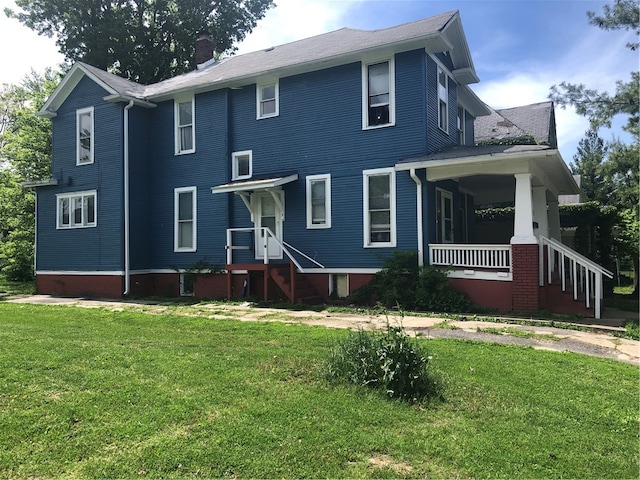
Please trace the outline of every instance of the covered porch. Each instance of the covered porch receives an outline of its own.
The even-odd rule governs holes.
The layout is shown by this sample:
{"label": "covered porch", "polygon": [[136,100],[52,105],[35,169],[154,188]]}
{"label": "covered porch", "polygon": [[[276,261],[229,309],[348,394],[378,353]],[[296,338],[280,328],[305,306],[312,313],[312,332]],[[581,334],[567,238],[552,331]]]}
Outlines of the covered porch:
{"label": "covered porch", "polygon": [[[473,147],[457,147],[442,153],[420,158],[401,161],[395,167],[397,171],[407,171],[416,183],[418,247],[418,263],[451,267],[452,287],[466,293],[474,303],[496,309],[518,312],[534,312],[544,308],[560,313],[579,313],[600,318],[603,293],[603,276],[612,277],[610,272],[562,244],[561,240],[558,196],[578,194],[579,190],[570,172],[557,150],[544,145],[493,145]],[[435,225],[425,225],[426,214],[423,210],[423,196],[426,191],[418,174],[422,169],[426,182],[455,181],[459,191],[472,196],[474,205],[513,205],[515,210],[513,229],[505,243],[490,243],[486,235],[478,235],[469,243],[452,243],[458,237],[454,233],[438,235],[438,243],[424,241],[425,233]],[[438,229],[442,229],[446,220],[434,226]]]}

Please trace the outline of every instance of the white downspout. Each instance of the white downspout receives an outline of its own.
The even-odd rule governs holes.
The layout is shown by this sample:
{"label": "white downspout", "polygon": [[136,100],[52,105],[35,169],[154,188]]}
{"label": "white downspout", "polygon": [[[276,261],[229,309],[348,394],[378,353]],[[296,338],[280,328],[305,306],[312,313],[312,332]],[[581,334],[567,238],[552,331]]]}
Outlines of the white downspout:
{"label": "white downspout", "polygon": [[415,172],[415,168],[410,168],[410,175],[416,184],[417,188],[417,222],[418,264],[419,268],[424,266],[423,232],[423,220],[422,197],[422,182],[418,177]]}
{"label": "white downspout", "polygon": [[130,291],[130,266],[129,223],[129,130],[129,109],[134,106],[134,101],[132,99],[124,108],[124,188],[124,258],[125,280],[125,288],[122,296],[127,296]]}

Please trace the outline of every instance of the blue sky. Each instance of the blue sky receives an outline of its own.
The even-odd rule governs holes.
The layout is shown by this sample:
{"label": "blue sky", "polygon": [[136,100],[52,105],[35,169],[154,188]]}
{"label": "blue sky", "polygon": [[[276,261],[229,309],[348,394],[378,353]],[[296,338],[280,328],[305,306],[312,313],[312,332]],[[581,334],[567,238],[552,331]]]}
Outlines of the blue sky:
{"label": "blue sky", "polygon": [[[269,11],[254,31],[240,46],[239,53],[252,51],[345,27],[365,29],[384,28],[453,10],[459,10],[474,64],[481,82],[471,86],[483,101],[495,108],[513,107],[547,100],[550,86],[563,80],[613,92],[616,80],[628,80],[630,71],[639,69],[639,55],[626,48],[626,43],[634,39],[633,32],[618,31],[606,32],[588,24],[586,12],[590,10],[600,13],[606,1],[576,0],[471,0],[449,1],[426,0],[276,0],[277,7]],[[56,66],[61,60],[53,40],[41,37],[0,13],[0,65],[0,83],[16,83],[33,68],[39,71],[48,66]],[[561,154],[567,163],[571,162],[578,142],[588,127],[587,121],[572,111],[555,108]],[[621,135],[620,122],[615,122],[613,130],[600,132],[605,141]],[[0,0],[0,9],[13,6],[13,0]]]}

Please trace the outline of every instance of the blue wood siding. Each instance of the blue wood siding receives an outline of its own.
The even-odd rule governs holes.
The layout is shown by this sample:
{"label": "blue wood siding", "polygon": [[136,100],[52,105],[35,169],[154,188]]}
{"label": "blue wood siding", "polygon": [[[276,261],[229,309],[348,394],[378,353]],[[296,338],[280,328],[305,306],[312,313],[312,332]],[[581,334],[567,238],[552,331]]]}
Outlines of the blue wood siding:
{"label": "blue wood siding", "polygon": [[[58,187],[41,189],[38,204],[38,249],[37,268],[42,270],[85,271],[106,271],[123,270],[122,203],[122,105],[105,102],[102,98],[108,93],[86,77],[81,80],[72,93],[58,110],[57,115],[52,121],[53,131],[53,145],[52,176],[58,180]],[[97,190],[97,227],[69,229],[56,229],[56,194],[78,192],[89,190]],[[76,109],[94,106],[94,164],[76,166]]]}
{"label": "blue wood siding", "polygon": [[149,180],[151,176],[151,160],[148,155],[150,132],[150,121],[153,111],[145,108],[134,106],[129,112],[129,222],[130,270],[145,270],[151,268],[152,262],[151,247],[153,240],[150,230],[152,211],[150,197],[151,184]]}
{"label": "blue wood siding", "polygon": [[458,141],[457,128],[457,86],[454,80],[449,77],[448,90],[448,134],[438,127],[438,94],[437,71],[437,64],[431,57],[427,56],[426,60],[427,66],[427,131],[428,153],[434,153],[446,148],[456,145]]}
{"label": "blue wood siding", "polygon": [[[380,264],[379,256],[388,255],[392,249],[364,248],[363,215],[363,170],[391,167],[401,159],[426,153],[426,144],[424,52],[417,50],[395,56],[396,126],[367,130],[362,130],[362,68],[360,62],[311,73],[280,79],[280,115],[274,118],[255,120],[255,84],[234,91],[232,119],[232,151],[253,150],[253,175],[281,173],[296,171],[300,180],[284,187],[286,209],[284,227],[284,239],[330,268],[360,268],[375,267]],[[306,229],[305,176],[331,173],[332,205],[332,229]],[[400,172],[396,176],[397,249],[416,249],[416,187],[408,173]],[[249,214],[240,200],[235,199],[232,226],[241,227],[250,226]]]}
{"label": "blue wood siding", "polygon": [[[224,89],[195,95],[195,153],[175,155],[174,100],[162,101],[153,110],[135,106],[130,111],[131,270],[167,270],[188,268],[200,261],[224,267],[226,256],[225,247],[227,227],[252,227],[249,213],[237,194],[211,194],[211,187],[231,181],[231,153],[250,149],[253,154],[253,176],[298,172],[298,180],[282,187],[285,195],[284,239],[329,268],[376,268],[394,248],[364,248],[363,170],[393,167],[401,159],[420,156],[456,144],[456,83],[449,79],[449,135],[437,128],[437,64],[420,49],[395,55],[395,126],[362,130],[362,66],[359,62],[279,79],[279,117],[256,120],[256,83],[250,83],[239,89]],[[53,176],[59,179],[59,186],[39,190],[38,268],[53,270],[123,270],[123,103],[114,104],[102,101],[105,91],[85,77],[65,102],[54,121],[54,151]],[[55,193],[96,189],[98,193],[98,227],[56,231]],[[416,185],[407,171],[396,172],[396,249],[417,250]],[[197,188],[197,250],[193,252],[174,252],[174,190],[183,187]],[[331,173],[332,227],[328,229],[306,229],[306,176]],[[95,165],[75,166],[75,110],[89,106],[95,107]],[[425,243],[435,240],[435,186],[426,180],[424,171],[417,171],[423,182],[423,206]],[[252,249],[236,260],[253,261]],[[253,247],[252,235],[244,235],[248,243]],[[454,183],[448,189],[457,193]]]}
{"label": "blue wood siding", "polygon": [[[196,149],[194,154],[174,155],[174,104],[173,100],[160,103],[154,111],[151,126],[149,165],[150,175],[150,198],[152,214],[149,223],[149,232],[152,237],[150,245],[153,269],[189,268],[200,261],[224,267],[225,257],[226,230],[228,223],[228,198],[224,195],[212,196],[211,187],[228,181],[229,159],[227,122],[228,90],[223,90],[196,95],[195,99]],[[197,223],[197,252],[174,252],[174,190],[181,187],[196,187]]]}

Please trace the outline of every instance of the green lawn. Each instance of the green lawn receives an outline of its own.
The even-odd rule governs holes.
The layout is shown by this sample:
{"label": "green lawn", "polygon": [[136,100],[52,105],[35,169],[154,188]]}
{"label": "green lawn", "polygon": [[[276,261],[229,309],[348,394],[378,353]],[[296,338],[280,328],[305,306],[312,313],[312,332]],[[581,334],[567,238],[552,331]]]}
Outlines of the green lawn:
{"label": "green lawn", "polygon": [[434,367],[445,386],[445,401],[425,408],[386,400],[382,395],[346,386],[330,386],[322,380],[318,370],[335,340],[347,332],[308,326],[216,320],[198,317],[0,303],[0,478],[53,477],[224,477],[283,478],[287,477],[582,478],[638,478],[639,416],[638,368],[628,364],[567,353],[540,351],[520,347],[447,340],[426,340]]}

